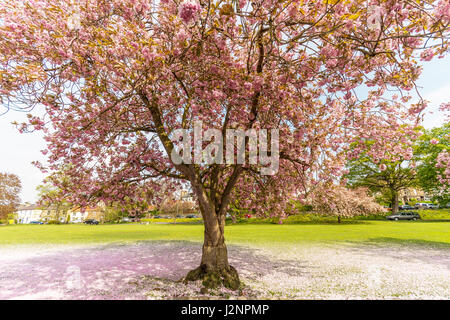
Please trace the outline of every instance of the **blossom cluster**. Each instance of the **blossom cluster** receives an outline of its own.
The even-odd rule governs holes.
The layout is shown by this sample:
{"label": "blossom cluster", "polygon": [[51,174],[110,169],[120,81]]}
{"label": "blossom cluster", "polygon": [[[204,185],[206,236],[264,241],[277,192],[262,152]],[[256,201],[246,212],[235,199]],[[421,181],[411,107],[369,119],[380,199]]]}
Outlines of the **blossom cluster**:
{"label": "blossom cluster", "polygon": [[[290,198],[302,198],[314,185],[339,179],[347,161],[367,152],[378,164],[385,160],[408,159],[412,154],[411,141],[426,103],[411,104],[412,95],[421,72],[420,59],[428,60],[445,55],[449,48],[450,3],[442,0],[413,4],[409,1],[383,1],[378,4],[383,23],[381,31],[367,26],[373,12],[365,5],[348,1],[338,1],[331,5],[329,1],[313,0],[287,2],[267,1],[239,1],[238,7],[223,1],[212,1],[210,7],[203,6],[196,0],[151,2],[147,0],[79,0],[75,28],[73,24],[73,0],[2,0],[0,22],[0,50],[0,98],[8,108],[18,109],[39,107],[46,110],[44,117],[31,116],[27,127],[45,131],[48,163],[41,169],[59,173],[49,177],[71,202],[86,206],[95,201],[126,201],[136,196],[141,199],[150,189],[155,197],[186,183],[193,183],[197,198],[212,197],[204,200],[205,207],[231,203],[234,199],[250,210],[260,213],[282,214]],[[266,179],[260,175],[261,165],[207,165],[191,166],[174,164],[170,158],[174,143],[172,134],[178,129],[193,130],[195,121],[202,121],[206,127],[217,129],[279,129],[280,166],[277,175]],[[369,88],[366,96],[358,95],[359,87]]]}
{"label": "blossom cluster", "polygon": [[182,20],[186,23],[188,23],[194,20],[198,17],[199,12],[201,11],[201,7],[199,3],[195,0],[185,0],[180,4],[179,9],[179,15]]}

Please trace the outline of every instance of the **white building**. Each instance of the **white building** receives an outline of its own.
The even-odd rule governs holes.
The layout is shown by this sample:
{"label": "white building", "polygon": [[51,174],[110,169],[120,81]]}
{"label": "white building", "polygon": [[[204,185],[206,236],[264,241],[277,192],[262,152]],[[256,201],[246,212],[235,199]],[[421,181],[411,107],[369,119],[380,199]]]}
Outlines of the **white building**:
{"label": "white building", "polygon": [[57,215],[54,207],[41,207],[37,205],[26,204],[21,206],[17,210],[17,223],[22,224],[27,224],[32,221],[36,221],[47,222],[50,220],[57,218],[61,223],[65,223],[68,218],[70,223],[82,223],[86,218],[88,214],[87,212],[83,213],[79,211],[74,211],[68,210],[67,212]]}
{"label": "white building", "polygon": [[80,223],[84,221],[87,218],[88,212],[85,212],[83,213],[79,211],[77,212],[71,212],[70,215],[70,222],[73,223]]}
{"label": "white building", "polygon": [[23,224],[27,224],[31,222],[32,221],[40,221],[43,217],[45,210],[44,210],[40,207],[36,205],[23,205],[25,206],[20,206],[17,211],[17,217],[18,223]]}
{"label": "white building", "polygon": [[194,203],[194,196],[193,192],[192,192],[188,190],[181,190],[180,195],[180,199],[178,199],[185,202],[189,202]]}

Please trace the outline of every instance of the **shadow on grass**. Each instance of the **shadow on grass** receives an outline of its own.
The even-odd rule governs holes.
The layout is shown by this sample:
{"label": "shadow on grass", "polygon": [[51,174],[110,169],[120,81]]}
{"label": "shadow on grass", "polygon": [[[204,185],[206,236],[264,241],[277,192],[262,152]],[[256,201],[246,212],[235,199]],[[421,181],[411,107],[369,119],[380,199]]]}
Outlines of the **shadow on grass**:
{"label": "shadow on grass", "polygon": [[405,248],[407,247],[412,249],[417,248],[423,248],[430,247],[438,249],[450,249],[450,243],[448,242],[433,241],[429,240],[415,239],[402,239],[390,237],[378,237],[376,238],[370,238],[363,242],[359,242],[345,241],[348,243],[353,243],[359,245],[376,247],[377,246],[382,247],[386,247],[387,245],[391,245],[395,247],[401,247]]}
{"label": "shadow on grass", "polygon": [[424,223],[441,222],[445,222],[450,223],[450,219],[422,219],[416,222],[419,222]]}
{"label": "shadow on grass", "polygon": [[444,266],[450,269],[450,244],[443,242],[414,239],[402,239],[387,237],[380,237],[376,238],[371,238],[365,242],[346,242],[352,244],[352,247],[346,249],[362,255],[389,257],[403,261],[413,262],[415,263],[419,261],[428,264],[436,266]]}

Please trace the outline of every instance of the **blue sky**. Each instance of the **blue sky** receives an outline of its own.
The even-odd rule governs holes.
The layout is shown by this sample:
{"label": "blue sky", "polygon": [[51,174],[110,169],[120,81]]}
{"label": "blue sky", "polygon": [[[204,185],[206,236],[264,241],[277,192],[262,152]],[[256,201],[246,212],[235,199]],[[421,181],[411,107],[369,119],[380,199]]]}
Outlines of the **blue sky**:
{"label": "blue sky", "polygon": [[[429,107],[424,119],[424,126],[427,128],[431,128],[440,126],[444,123],[445,117],[438,109],[441,103],[446,102],[450,102],[450,56],[446,56],[445,58],[434,60],[425,64],[421,77],[417,83],[421,87],[420,91],[424,99],[430,101]],[[429,114],[431,112],[434,114]]]}
{"label": "blue sky", "polygon": [[[10,123],[14,121],[23,122],[26,120],[26,114],[17,112],[10,112],[0,117],[0,149],[2,153],[0,157],[0,172],[16,173],[20,178],[23,185],[23,189],[21,195],[22,201],[33,202],[37,200],[36,187],[42,182],[44,175],[30,163],[37,160],[44,162],[45,158],[40,151],[45,148],[42,132],[20,134],[16,128]],[[450,101],[450,56],[445,57],[447,58],[434,60],[425,64],[423,72],[418,84],[422,88],[421,93],[424,98],[430,101],[430,108],[427,110],[433,112],[433,114],[426,114],[424,121],[424,127],[430,128],[442,125],[444,122],[444,115],[437,110],[441,103]]]}

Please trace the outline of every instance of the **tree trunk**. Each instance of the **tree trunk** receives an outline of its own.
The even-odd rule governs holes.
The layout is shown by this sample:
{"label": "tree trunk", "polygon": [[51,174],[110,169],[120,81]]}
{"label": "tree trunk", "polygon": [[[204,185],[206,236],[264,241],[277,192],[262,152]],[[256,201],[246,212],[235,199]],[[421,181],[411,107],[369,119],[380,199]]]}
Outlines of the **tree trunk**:
{"label": "tree trunk", "polygon": [[240,287],[240,282],[238,274],[235,268],[229,265],[228,258],[228,254],[224,236],[225,216],[223,215],[217,218],[217,214],[213,211],[207,212],[202,211],[205,229],[204,234],[204,242],[202,252],[202,259],[199,267],[189,272],[185,278],[185,282],[190,281],[202,280],[202,284],[207,288],[216,288],[222,286],[224,286],[229,289],[236,290]]}
{"label": "tree trunk", "polygon": [[[193,281],[202,279],[205,287],[210,288],[222,285],[233,290],[238,289],[240,282],[236,269],[229,265],[226,244],[225,246],[224,231],[226,210],[231,200],[231,193],[239,177],[243,171],[243,165],[236,165],[226,184],[221,197],[217,194],[217,190],[210,190],[209,195],[206,191],[201,177],[192,164],[177,164],[173,163],[174,167],[182,174],[182,178],[190,181],[192,189],[197,198],[204,222],[205,234],[201,264],[198,268],[189,272],[184,281]],[[149,108],[158,136],[162,144],[168,155],[172,155],[174,149],[174,145],[165,129],[165,126],[158,106],[159,102],[157,96],[153,94],[150,99],[144,91],[139,90],[138,93],[145,106]],[[258,93],[253,100],[252,112],[255,116],[248,125],[249,130],[256,119],[256,111],[260,94]],[[257,70],[261,74],[263,65],[263,55],[264,51],[262,45],[260,45],[260,52],[262,52]],[[219,181],[218,171],[211,177],[213,181]],[[246,136],[246,144],[249,138]]]}
{"label": "tree trunk", "polygon": [[394,214],[394,215],[398,213],[399,203],[398,197],[398,193],[395,191],[394,190],[392,197],[392,214]]}

